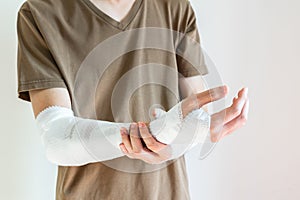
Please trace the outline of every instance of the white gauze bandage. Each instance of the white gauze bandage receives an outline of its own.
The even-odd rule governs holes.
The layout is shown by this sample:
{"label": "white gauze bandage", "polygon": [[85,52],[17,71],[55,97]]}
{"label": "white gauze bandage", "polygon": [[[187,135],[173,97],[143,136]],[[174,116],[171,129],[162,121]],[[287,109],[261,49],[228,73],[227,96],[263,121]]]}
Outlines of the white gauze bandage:
{"label": "white gauze bandage", "polygon": [[[43,142],[46,148],[46,154],[49,161],[58,165],[65,166],[80,166],[88,163],[99,162],[124,156],[118,145],[122,142],[120,131],[121,127],[125,127],[128,131],[131,123],[121,123],[98,120],[90,119],[86,119],[75,116],[72,110],[68,108],[59,106],[50,106],[39,113],[36,119],[37,126]],[[158,141],[168,144],[177,143],[181,143],[177,149],[176,145],[172,145],[174,154],[171,158],[175,158],[183,153],[183,146],[186,147],[186,143],[178,142],[178,135],[182,135],[196,129],[199,124],[204,124],[203,127],[209,127],[209,123],[205,125],[202,120],[199,121],[200,117],[199,112],[203,113],[203,109],[197,109],[188,114],[184,119],[182,118],[181,103],[180,101],[167,112],[160,110],[158,115],[156,115],[156,119],[149,123],[149,128],[151,132]],[[199,132],[192,137],[189,147],[194,146],[202,141],[202,137],[207,134],[207,130]]]}
{"label": "white gauze bandage", "polygon": [[203,144],[209,136],[211,117],[203,108],[195,109],[189,113],[182,121],[180,125],[173,129],[172,122],[170,119],[169,113],[161,109],[157,108],[155,109],[156,117],[155,115],[156,120],[152,121],[153,122],[149,124],[149,128],[155,133],[151,133],[160,141],[170,145],[172,151],[172,155],[168,160],[176,159],[194,147],[199,144]]}

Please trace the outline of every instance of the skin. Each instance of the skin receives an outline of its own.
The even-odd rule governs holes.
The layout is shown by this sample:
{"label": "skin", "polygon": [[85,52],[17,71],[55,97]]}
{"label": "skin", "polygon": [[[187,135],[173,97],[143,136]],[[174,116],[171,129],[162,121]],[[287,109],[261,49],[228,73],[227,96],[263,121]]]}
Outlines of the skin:
{"label": "skin", "polygon": [[90,0],[95,6],[109,16],[115,20],[119,22],[125,17],[131,8],[135,0]]}
{"label": "skin", "polygon": [[[170,146],[157,141],[151,134],[147,125],[143,122],[139,122],[137,123],[132,123],[132,125],[128,131],[123,127],[120,131],[122,138],[122,142],[119,146],[123,153],[128,157],[134,159],[139,159],[151,164],[158,164],[162,163],[171,157],[170,150]],[[217,142],[226,136],[229,135],[240,128],[245,125],[247,120],[249,107],[248,88],[242,88],[238,93],[236,97],[232,100],[232,104],[228,107],[212,115],[211,114],[210,138],[212,142]],[[204,106],[209,103],[224,98],[228,91],[228,89],[227,86],[216,88],[196,94],[199,108]],[[181,85],[180,88],[185,88],[184,94],[188,95],[201,88],[196,86],[201,84],[201,76],[197,76],[192,78],[194,79],[185,78],[184,81],[180,81]],[[183,100],[187,104],[183,104],[183,110],[186,110],[185,115],[192,110],[196,108],[189,105],[194,105],[194,98],[188,98],[194,95],[190,95]],[[141,140],[143,140],[146,146],[142,146]]]}

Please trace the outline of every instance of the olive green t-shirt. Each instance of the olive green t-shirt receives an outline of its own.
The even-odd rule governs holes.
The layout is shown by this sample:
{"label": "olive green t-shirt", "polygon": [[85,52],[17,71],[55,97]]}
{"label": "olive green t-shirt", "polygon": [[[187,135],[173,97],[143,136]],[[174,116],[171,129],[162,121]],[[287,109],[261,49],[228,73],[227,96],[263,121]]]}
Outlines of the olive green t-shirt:
{"label": "olive green t-shirt", "polygon": [[[182,55],[192,54],[199,58],[203,56],[201,50],[188,50],[190,42],[186,39],[179,37],[175,34],[165,34],[164,30],[171,30],[181,33],[196,42],[200,42],[199,34],[197,28],[195,14],[188,0],[136,0],[127,15],[121,21],[117,21],[102,11],[89,0],[27,0],[20,7],[17,18],[18,48],[17,61],[18,83],[18,97],[30,103],[29,90],[60,87],[68,89],[74,114],[79,117],[115,122],[152,121],[148,111],[157,104],[167,110],[180,101],[180,94],[178,83],[179,74],[185,77],[208,73],[205,63],[201,61],[190,62]],[[106,162],[99,162],[91,163],[81,166],[58,166],[58,173],[56,187],[56,200],[142,200],[183,200],[190,199],[184,156],[167,163],[155,166],[123,156]]]}

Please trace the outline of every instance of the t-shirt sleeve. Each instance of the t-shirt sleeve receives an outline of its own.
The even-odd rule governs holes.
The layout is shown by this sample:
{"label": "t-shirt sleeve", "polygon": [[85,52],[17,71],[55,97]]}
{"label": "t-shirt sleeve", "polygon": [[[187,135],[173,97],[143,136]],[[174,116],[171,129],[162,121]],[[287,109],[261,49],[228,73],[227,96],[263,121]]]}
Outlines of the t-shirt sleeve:
{"label": "t-shirt sleeve", "polygon": [[17,15],[17,37],[18,41],[17,48],[17,78],[18,86],[17,90],[18,94],[18,98],[31,102],[28,90],[49,88],[56,87],[60,87],[67,88],[65,82],[55,61],[46,43],[42,34],[39,30],[30,10],[20,9]]}
{"label": "t-shirt sleeve", "polygon": [[176,56],[178,71],[181,75],[185,77],[208,74],[208,68],[205,62],[204,55],[201,47],[200,38],[194,11],[189,1],[187,1],[188,5],[185,17],[184,25],[186,25],[186,29],[185,33],[182,38],[178,44],[176,51]]}

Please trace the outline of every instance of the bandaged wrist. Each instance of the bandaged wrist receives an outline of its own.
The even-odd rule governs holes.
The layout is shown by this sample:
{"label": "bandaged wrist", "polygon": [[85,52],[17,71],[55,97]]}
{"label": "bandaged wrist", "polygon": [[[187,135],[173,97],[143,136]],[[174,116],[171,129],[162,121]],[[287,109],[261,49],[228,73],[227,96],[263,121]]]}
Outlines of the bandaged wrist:
{"label": "bandaged wrist", "polygon": [[202,108],[191,111],[184,119],[180,130],[180,131],[177,135],[177,137],[169,144],[171,148],[172,152],[172,153],[171,157],[167,160],[169,160],[175,159],[181,156],[190,150],[197,145],[202,145],[208,140],[206,139],[210,137],[210,126],[211,118],[209,114]]}
{"label": "bandaged wrist", "polygon": [[[155,117],[157,118],[149,124],[149,127],[153,136],[159,141],[166,144],[179,143],[177,142],[183,143],[180,141],[186,141],[187,138],[190,138],[191,141],[189,142],[193,147],[199,143],[201,144],[203,135],[206,135],[209,129],[210,125],[210,115],[202,108],[192,110],[187,116],[183,118],[182,109],[182,101],[178,103],[167,112],[157,108],[155,112],[160,116]],[[180,136],[180,140],[176,137]]]}
{"label": "bandaged wrist", "polygon": [[149,127],[150,130],[152,135],[159,141],[166,144],[171,144],[173,140],[177,137],[180,131],[183,121],[182,106],[181,108],[182,102],[183,101],[181,101],[171,108],[168,112],[163,112],[165,113],[160,116],[156,116],[156,119],[150,122]]}

